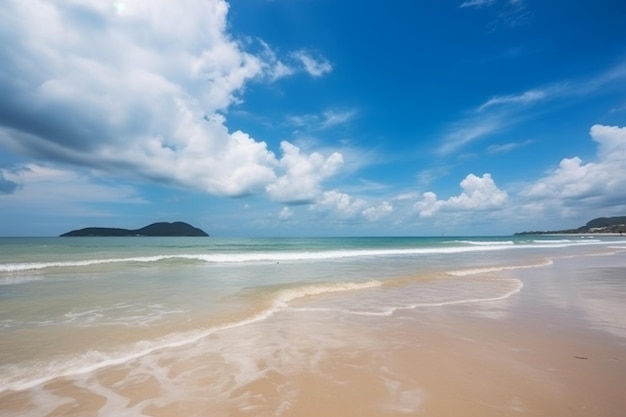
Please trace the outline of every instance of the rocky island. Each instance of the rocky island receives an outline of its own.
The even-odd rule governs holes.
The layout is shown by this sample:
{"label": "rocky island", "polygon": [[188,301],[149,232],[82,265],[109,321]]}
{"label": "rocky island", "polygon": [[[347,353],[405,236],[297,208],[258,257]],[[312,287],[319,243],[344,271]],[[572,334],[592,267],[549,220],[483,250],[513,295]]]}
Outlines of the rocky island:
{"label": "rocky island", "polygon": [[100,227],[89,227],[68,232],[60,235],[60,237],[115,237],[136,236],[159,237],[202,237],[209,236],[207,233],[200,229],[183,222],[175,222],[171,223],[165,222],[157,222],[139,229],[131,229]]}
{"label": "rocky island", "polygon": [[585,225],[574,229],[570,229],[550,231],[527,231],[516,233],[514,235],[530,235],[553,234],[575,234],[598,233],[606,233],[621,234],[626,233],[626,216],[619,216],[617,217],[604,217],[596,218],[590,221]]}

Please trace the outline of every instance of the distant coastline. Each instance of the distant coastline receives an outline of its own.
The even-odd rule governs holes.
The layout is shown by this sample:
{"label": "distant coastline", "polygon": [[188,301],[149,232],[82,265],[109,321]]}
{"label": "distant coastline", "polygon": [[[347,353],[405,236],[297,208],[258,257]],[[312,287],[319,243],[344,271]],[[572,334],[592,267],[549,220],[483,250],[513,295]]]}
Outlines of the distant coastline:
{"label": "distant coastline", "polygon": [[201,229],[195,227],[183,222],[175,222],[171,223],[165,222],[159,222],[137,229],[112,228],[108,227],[90,227],[74,230],[61,234],[60,237],[126,237],[130,236],[163,237],[207,237],[210,235]]}
{"label": "distant coastline", "polygon": [[622,236],[626,231],[626,216],[619,216],[617,217],[604,217],[596,218],[590,221],[585,225],[574,229],[570,229],[551,231],[527,231],[515,233],[516,236],[525,235],[580,235],[597,234]]}

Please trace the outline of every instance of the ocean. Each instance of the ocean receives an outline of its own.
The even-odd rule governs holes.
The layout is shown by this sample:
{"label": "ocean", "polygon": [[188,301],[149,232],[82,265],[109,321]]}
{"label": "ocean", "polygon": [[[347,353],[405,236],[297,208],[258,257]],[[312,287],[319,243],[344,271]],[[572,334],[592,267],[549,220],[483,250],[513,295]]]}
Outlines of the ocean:
{"label": "ocean", "polygon": [[[340,384],[350,370],[329,366],[341,356],[345,362],[357,351],[364,355],[388,349],[376,328],[413,312],[439,314],[444,307],[458,305],[479,306],[512,298],[524,290],[524,284],[512,271],[545,269],[557,259],[624,253],[626,240],[618,236],[588,236],[300,238],[154,238],[150,237],[0,238],[0,416],[91,415],[98,416],[239,415],[292,415],[304,378],[327,378],[327,384]],[[420,390],[401,389],[398,381],[376,372],[391,401],[385,412],[400,414],[417,406]],[[403,342],[401,337],[395,338],[394,349]]]}

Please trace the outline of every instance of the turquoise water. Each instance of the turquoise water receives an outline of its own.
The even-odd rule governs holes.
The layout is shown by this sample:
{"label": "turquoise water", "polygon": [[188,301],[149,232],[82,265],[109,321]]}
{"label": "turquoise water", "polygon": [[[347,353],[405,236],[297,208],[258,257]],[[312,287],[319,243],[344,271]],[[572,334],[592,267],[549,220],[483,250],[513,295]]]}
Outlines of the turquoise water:
{"label": "turquoise water", "polygon": [[447,304],[476,303],[507,298],[522,290],[522,283],[502,272],[514,269],[539,267],[550,264],[555,257],[609,252],[615,248],[626,248],[624,240],[618,237],[523,237],[346,238],[147,238],[0,238],[0,391],[19,391],[33,388],[57,378],[88,374],[97,370],[139,359],[158,351],[192,345],[226,329],[244,326],[256,327],[269,317],[284,311],[320,313],[339,312],[355,316],[389,316],[400,310],[433,308]]}

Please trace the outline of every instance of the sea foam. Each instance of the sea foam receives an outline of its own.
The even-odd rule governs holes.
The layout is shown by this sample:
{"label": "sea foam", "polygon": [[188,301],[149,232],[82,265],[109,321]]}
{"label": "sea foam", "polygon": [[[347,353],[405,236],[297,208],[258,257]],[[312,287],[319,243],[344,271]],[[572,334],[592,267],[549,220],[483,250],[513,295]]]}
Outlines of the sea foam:
{"label": "sea foam", "polygon": [[[61,377],[69,377],[93,372],[103,368],[123,364],[141,358],[161,349],[176,348],[194,343],[217,332],[248,325],[267,319],[277,312],[287,308],[290,301],[305,297],[329,293],[364,289],[377,287],[383,284],[378,281],[368,281],[364,282],[351,282],[303,285],[276,291],[268,307],[241,320],[220,324],[204,329],[182,333],[174,333],[152,340],[142,340],[110,352],[91,350],[75,356],[56,359],[48,362],[36,361],[0,366],[0,392],[11,390],[17,391],[29,389]],[[91,316],[101,314],[101,308],[79,312],[72,312],[65,315],[68,320],[84,320],[91,321]],[[111,308],[128,308],[129,306],[120,304]]]}
{"label": "sea foam", "polygon": [[382,257],[416,255],[433,254],[450,254],[477,251],[497,250],[506,249],[501,245],[486,245],[482,246],[426,248],[387,249],[373,250],[342,250],[307,252],[273,252],[241,253],[179,254],[124,258],[115,258],[69,261],[55,262],[13,263],[0,264],[0,272],[15,272],[53,268],[82,267],[96,265],[120,263],[151,263],[174,259],[206,262],[212,264],[286,262],[329,260],[336,259],[362,257]]}
{"label": "sea foam", "polygon": [[376,249],[348,249],[317,251],[267,251],[230,253],[226,252],[165,254],[146,256],[60,261],[56,262],[38,262],[6,263],[0,264],[0,273],[12,273],[24,271],[51,268],[86,267],[96,265],[124,263],[152,263],[173,260],[185,260],[195,262],[203,262],[213,264],[258,263],[294,262],[328,260],[363,257],[378,257],[411,256],[511,250],[534,248],[558,248],[576,245],[606,244],[598,240],[588,239],[584,240],[535,240],[530,243],[516,243],[512,241],[487,240],[483,241],[462,240],[450,241],[451,246],[410,247],[404,248]]}

